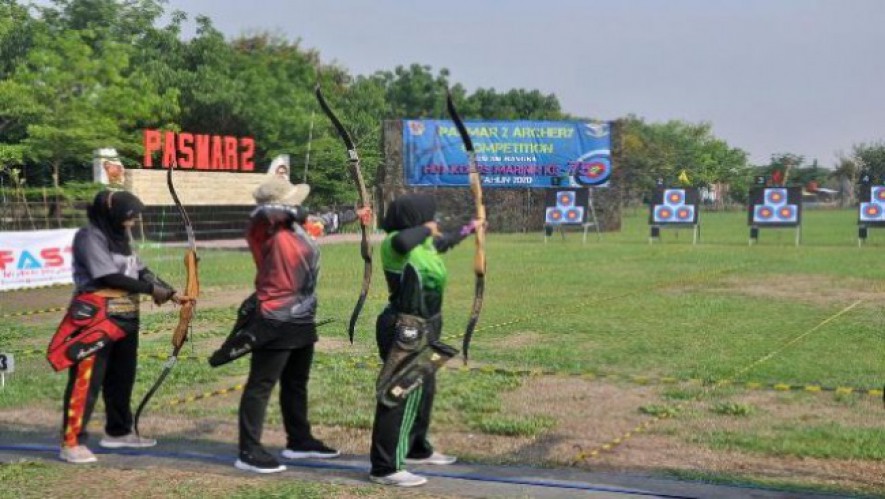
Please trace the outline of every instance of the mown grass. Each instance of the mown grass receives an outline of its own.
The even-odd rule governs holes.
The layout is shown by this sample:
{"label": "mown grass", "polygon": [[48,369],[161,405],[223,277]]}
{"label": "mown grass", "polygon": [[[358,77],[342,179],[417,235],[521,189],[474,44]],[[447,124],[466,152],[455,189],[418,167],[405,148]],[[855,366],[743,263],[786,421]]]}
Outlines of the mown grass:
{"label": "mown grass", "polygon": [[[701,245],[692,246],[689,232],[664,231],[661,243],[648,244],[645,212],[627,213],[622,231],[582,245],[578,233],[544,242],[541,234],[490,235],[484,308],[471,352],[472,360],[516,369],[535,368],[688,378],[874,388],[882,386],[885,351],[884,317],[880,301],[885,294],[884,236],[872,230],[870,242],[861,249],[856,244],[856,211],[806,211],[802,245],[795,248],[790,230],[763,230],[759,244],[749,247],[745,213],[703,213]],[[320,352],[311,383],[311,418],[315,424],[367,429],[372,425],[375,368],[357,367],[375,358],[374,319],[385,303],[384,279],[377,261],[370,296],[359,322],[356,343]],[[442,375],[434,418],[438,428],[462,429],[496,435],[537,436],[556,428],[555,407],[550,418],[508,413],[500,396],[523,386],[521,377],[487,373],[447,372]],[[840,424],[802,428],[767,426],[701,435],[692,441],[718,449],[735,448],[763,454],[881,460],[884,444],[882,430]],[[362,265],[356,245],[324,245],[318,317],[337,320],[319,331],[323,337],[346,342],[346,324],[362,279]],[[65,376],[50,373],[44,359],[21,358],[16,376],[0,397],[0,410],[30,405],[52,408],[59,404]],[[472,240],[444,256],[451,275],[446,299],[444,337],[458,346],[473,296]],[[243,251],[202,250],[201,277],[206,296],[221,293],[248,295],[253,273],[251,257]],[[245,360],[214,370],[200,361],[181,361],[163,387],[157,405],[183,394],[200,392],[242,381],[248,368]],[[60,315],[27,323],[15,318],[0,319],[0,350],[13,351],[44,347]],[[199,308],[191,355],[206,356],[220,343],[233,322],[235,306],[206,306]],[[765,409],[732,403],[728,398],[741,390],[673,387],[663,394],[674,403],[707,397],[719,404],[705,413],[714,417],[752,419]],[[167,281],[182,285],[181,261],[175,248],[143,248],[143,260]],[[162,410],[196,417],[215,414],[235,418],[236,400],[205,408],[198,403]],[[163,360],[144,358],[139,367],[138,398],[159,373]],[[144,316],[145,331],[168,331],[177,319],[172,311]],[[168,350],[168,332],[143,336],[142,352],[165,354]],[[636,408],[652,415],[670,411],[670,401]],[[857,396],[840,396],[853,411]],[[269,425],[280,418],[272,403]],[[834,319],[835,315],[862,299],[856,307]],[[684,412],[673,411],[672,418],[686,417]],[[60,305],[34,302],[33,307]]]}
{"label": "mown grass", "polygon": [[179,471],[175,477],[158,477],[155,470],[123,470],[92,468],[85,475],[81,468],[77,476],[72,476],[72,468],[68,464],[39,461],[21,461],[10,463],[0,463],[0,481],[3,485],[4,497],[31,498],[92,496],[97,497],[109,497],[110,489],[114,490],[117,497],[143,498],[165,496],[197,498],[224,497],[239,499],[266,498],[296,498],[315,499],[334,497],[392,497],[389,491],[369,486],[358,486],[323,483],[289,478],[285,480],[249,480],[244,484],[237,485],[233,479],[215,477],[216,483],[212,483],[212,478],[203,476],[198,472]]}
{"label": "mown grass", "polygon": [[799,426],[789,425],[777,425],[763,432],[753,431],[717,431],[701,436],[701,440],[716,449],[748,451],[767,455],[837,459],[885,460],[885,428],[856,428],[832,422],[824,424]]}

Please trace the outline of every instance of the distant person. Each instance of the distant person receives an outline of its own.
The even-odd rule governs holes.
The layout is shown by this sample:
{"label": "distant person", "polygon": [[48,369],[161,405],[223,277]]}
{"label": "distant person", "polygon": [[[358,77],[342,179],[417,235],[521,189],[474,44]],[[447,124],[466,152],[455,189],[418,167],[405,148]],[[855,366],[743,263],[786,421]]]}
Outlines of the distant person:
{"label": "distant person", "polygon": [[[385,363],[378,380],[378,397],[372,435],[370,481],[381,484],[404,487],[422,486],[427,479],[403,469],[404,464],[453,464],[457,458],[437,452],[427,438],[435,392],[435,370],[446,360],[457,354],[457,350],[440,342],[442,326],[442,303],[448,275],[440,254],[452,248],[477,229],[475,220],[455,232],[441,233],[435,220],[436,204],[432,197],[420,194],[407,194],[394,199],[388,207],[382,226],[388,235],[381,246],[381,255],[389,293],[389,302],[376,321],[376,337],[380,356]],[[406,384],[411,384],[411,390],[406,395],[401,388]],[[408,376],[408,372],[421,372],[423,377]],[[419,349],[423,354],[415,356],[410,350]]]}
{"label": "distant person", "polygon": [[[179,298],[175,290],[152,273],[131,249],[130,230],[143,210],[143,203],[134,195],[125,191],[103,191],[96,195],[87,212],[89,223],[77,232],[73,241],[73,263],[74,295],[68,312],[50,346],[50,362],[58,369],[70,366],[63,406],[62,439],[60,458],[64,461],[78,464],[96,462],[96,457],[85,444],[88,436],[86,431],[98,394],[102,390],[106,414],[105,434],[98,445],[108,448],[142,448],[156,445],[156,440],[138,436],[132,431],[133,417],[130,405],[136,375],[139,325],[139,294],[151,295],[158,306],[170,300],[180,304],[185,297]],[[66,341],[72,334],[79,339],[72,342]]]}

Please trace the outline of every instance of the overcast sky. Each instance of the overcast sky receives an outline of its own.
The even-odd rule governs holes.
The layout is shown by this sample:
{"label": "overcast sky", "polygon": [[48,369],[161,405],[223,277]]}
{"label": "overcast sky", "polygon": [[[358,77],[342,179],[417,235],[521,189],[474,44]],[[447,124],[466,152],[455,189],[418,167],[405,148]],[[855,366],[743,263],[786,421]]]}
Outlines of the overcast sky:
{"label": "overcast sky", "polygon": [[753,163],[766,163],[772,153],[791,152],[832,167],[837,150],[848,152],[855,142],[885,141],[885,0],[447,0],[170,0],[169,7],[194,15],[205,14],[229,37],[265,29],[301,41],[303,47],[318,49],[324,62],[336,62],[355,74],[367,74],[417,62],[451,70],[451,81],[463,84],[470,92],[480,87],[505,91],[511,88],[535,89],[557,95],[566,113],[610,120],[632,113],[654,122],[675,119],[712,122],[715,135],[748,152]]}

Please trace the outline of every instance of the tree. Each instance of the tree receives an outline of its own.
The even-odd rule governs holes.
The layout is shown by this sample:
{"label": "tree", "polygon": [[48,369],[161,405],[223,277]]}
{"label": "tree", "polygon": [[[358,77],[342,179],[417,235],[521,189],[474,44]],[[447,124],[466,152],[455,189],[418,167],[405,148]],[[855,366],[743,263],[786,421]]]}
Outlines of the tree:
{"label": "tree", "polygon": [[834,169],[830,174],[830,177],[837,179],[839,187],[839,199],[840,207],[844,207],[847,205],[853,205],[856,200],[856,196],[855,187],[858,183],[860,172],[857,162],[852,158],[839,153],[837,163]]}
{"label": "tree", "polygon": [[653,189],[657,180],[662,179],[667,183],[675,183],[681,172],[685,171],[693,186],[700,187],[720,183],[735,183],[747,176],[747,154],[742,150],[730,147],[727,143],[713,136],[711,125],[707,123],[693,124],[675,120],[664,123],[648,123],[632,114],[623,121],[621,142],[623,154],[622,163],[615,166],[623,169],[624,192],[627,202],[635,201],[645,193]]}

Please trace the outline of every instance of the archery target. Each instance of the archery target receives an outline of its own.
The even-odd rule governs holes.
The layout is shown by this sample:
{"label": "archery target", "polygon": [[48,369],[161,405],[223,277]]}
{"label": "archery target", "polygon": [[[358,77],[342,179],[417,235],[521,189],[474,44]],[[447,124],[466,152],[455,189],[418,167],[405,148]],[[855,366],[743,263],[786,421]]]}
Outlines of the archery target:
{"label": "archery target", "polygon": [[796,222],[796,209],[794,205],[784,205],[779,207],[776,211],[776,216],[779,221],[784,222]]}
{"label": "archery target", "polygon": [[668,206],[664,205],[660,205],[655,207],[654,218],[654,222],[670,222],[674,221],[674,209]]}
{"label": "archery target", "polygon": [[860,204],[860,221],[885,221],[885,211],[882,204],[874,202],[864,202]]}
{"label": "archery target", "polygon": [[547,208],[546,211],[545,223],[550,224],[558,224],[562,222],[563,217],[563,213],[561,209],[557,208]]}
{"label": "archery target", "polygon": [[680,222],[691,222],[694,220],[695,206],[682,206],[676,209],[676,220]]}
{"label": "archery target", "polygon": [[677,206],[682,205],[685,201],[685,194],[684,190],[680,189],[667,189],[664,193],[664,199],[665,203],[671,206]]}
{"label": "archery target", "polygon": [[584,223],[586,216],[586,208],[588,201],[588,194],[586,189],[552,189],[548,191],[546,198],[545,224],[550,225],[573,224],[579,224]]}
{"label": "archery target", "polygon": [[862,186],[861,193],[861,201],[859,204],[859,222],[871,223],[874,225],[885,225],[885,186]]}
{"label": "archery target", "polygon": [[749,225],[762,224],[772,226],[783,226],[788,227],[795,226],[800,223],[801,207],[801,187],[757,187],[750,190]]}
{"label": "archery target", "polygon": [[774,214],[775,211],[773,207],[765,205],[755,207],[754,218],[755,221],[760,221],[764,222],[773,220]]}
{"label": "archery target", "polygon": [[687,224],[692,225],[697,223],[699,195],[697,189],[693,188],[678,189],[674,188],[660,188],[653,192],[649,224]]}
{"label": "archery target", "polygon": [[787,190],[783,188],[772,188],[766,189],[765,198],[766,204],[774,206],[778,206],[786,203],[787,199]]}

